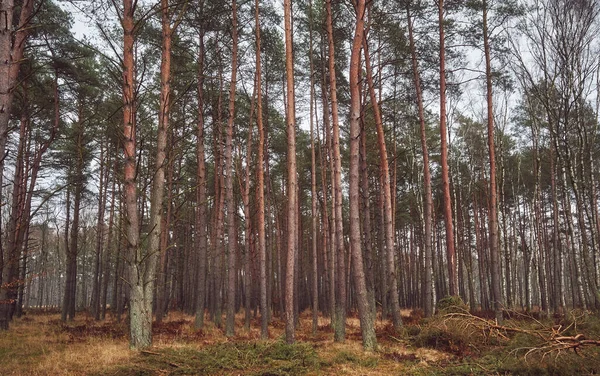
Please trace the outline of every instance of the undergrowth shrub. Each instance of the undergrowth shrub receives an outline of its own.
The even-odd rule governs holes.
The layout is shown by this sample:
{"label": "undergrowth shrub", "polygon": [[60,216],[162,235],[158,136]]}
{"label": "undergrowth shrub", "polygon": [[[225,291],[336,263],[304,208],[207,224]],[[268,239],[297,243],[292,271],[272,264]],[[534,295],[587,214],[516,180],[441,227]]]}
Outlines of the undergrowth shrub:
{"label": "undergrowth shrub", "polygon": [[200,350],[190,347],[168,348],[153,352],[141,353],[134,361],[111,372],[116,375],[163,375],[166,369],[169,375],[219,375],[232,373],[236,374],[269,375],[300,375],[319,370],[321,363],[317,354],[313,347],[307,343],[287,344],[281,341],[275,342],[231,342],[213,345]]}
{"label": "undergrowth shrub", "polygon": [[362,355],[347,351],[340,351],[335,357],[333,361],[339,364],[351,363],[367,368],[373,368],[377,366],[378,362],[378,358],[373,356]]}
{"label": "undergrowth shrub", "polygon": [[452,313],[465,313],[469,311],[469,308],[464,302],[460,296],[446,296],[438,301],[437,306],[436,312],[441,315]]}

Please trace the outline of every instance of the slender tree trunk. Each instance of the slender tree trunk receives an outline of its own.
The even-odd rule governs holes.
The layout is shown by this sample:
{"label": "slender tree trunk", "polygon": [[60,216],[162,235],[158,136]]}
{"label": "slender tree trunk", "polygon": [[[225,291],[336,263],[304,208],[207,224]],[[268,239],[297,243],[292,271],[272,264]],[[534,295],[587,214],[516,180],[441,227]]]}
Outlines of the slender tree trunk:
{"label": "slender tree trunk", "polygon": [[340,137],[338,111],[337,88],[337,83],[335,65],[335,50],[333,32],[333,28],[331,0],[326,0],[327,16],[327,25],[329,60],[330,93],[331,105],[332,127],[333,178],[334,202],[334,210],[335,230],[334,234],[335,240],[336,266],[337,294],[334,314],[335,318],[334,323],[334,340],[342,343],[345,339],[346,308],[345,267],[345,256],[343,230],[341,172]]}
{"label": "slender tree trunk", "polygon": [[[335,255],[336,247],[335,228],[336,224],[335,217],[335,184],[334,165],[332,156],[331,127],[327,100],[326,79],[324,75],[325,66],[322,66],[323,77],[322,78],[322,94],[323,126],[323,130],[327,153],[324,152],[323,159],[329,162],[328,166],[330,173],[330,179],[332,183],[332,197],[331,201],[332,209],[330,222],[327,210],[328,203],[326,199],[328,196],[326,173],[322,174],[323,195],[324,199],[324,210],[328,227],[326,234],[329,245],[325,250],[329,255],[328,279],[329,283],[328,295],[330,321],[332,329],[335,329],[335,308],[336,304],[335,273],[335,265],[336,259]],[[326,60],[322,53],[322,61]]]}
{"label": "slender tree trunk", "polygon": [[65,288],[63,298],[61,314],[61,319],[64,323],[67,319],[69,308],[69,299],[72,281],[69,277],[72,273],[71,268],[72,263],[70,263],[70,241],[69,232],[71,224],[70,225],[71,202],[71,194],[72,188],[67,184],[65,204],[65,209],[66,213],[64,235],[65,259]]}
{"label": "slender tree trunk", "polygon": [[432,243],[432,213],[433,203],[431,183],[431,177],[427,144],[427,138],[421,82],[418,65],[416,49],[413,32],[413,23],[411,18],[410,5],[407,8],[407,15],[413,77],[417,99],[418,113],[419,117],[421,145],[423,158],[423,170],[424,174],[423,178],[424,192],[424,238],[423,242],[425,259],[425,264],[423,274],[423,303],[425,317],[429,317],[433,315],[433,296],[432,263],[433,254]]}
{"label": "slender tree trunk", "polygon": [[295,135],[296,131],[295,116],[295,99],[292,24],[291,0],[284,0],[285,45],[286,57],[286,79],[287,101],[287,141],[288,199],[287,209],[288,225],[287,263],[286,274],[285,295],[286,343],[295,343],[294,291],[294,275],[296,267],[295,262],[297,250],[296,238],[297,226],[297,182],[296,159],[296,142]]}
{"label": "slender tree trunk", "polygon": [[[107,248],[105,253],[104,266],[103,268],[105,272],[103,279],[103,288],[101,308],[101,319],[104,320],[106,316],[106,311],[108,299],[108,287],[110,278],[110,267],[109,269],[111,253],[116,250],[113,245],[113,241],[115,230],[113,230],[115,213],[116,181],[117,164],[115,158],[115,165],[113,171],[112,180],[111,198],[109,220],[108,225]],[[117,264],[115,264],[115,276],[117,273]],[[115,306],[111,306],[111,309],[115,310]],[[113,290],[113,294],[117,293]]]}
{"label": "slender tree trunk", "polygon": [[311,222],[312,254],[312,333],[316,334],[318,327],[318,278],[317,231],[318,225],[317,198],[316,159],[315,140],[314,123],[313,125],[314,115],[314,95],[315,97],[314,84],[313,43],[313,11],[312,0],[309,0],[309,54],[310,76],[310,119],[311,165]]}
{"label": "slender tree trunk", "polygon": [[236,214],[236,204],[234,200],[233,183],[233,160],[232,143],[235,114],[235,99],[236,87],[238,35],[237,34],[237,11],[236,0],[232,0],[232,34],[233,38],[232,57],[232,68],[229,97],[229,114],[226,137],[225,152],[225,165],[226,198],[227,204],[228,243],[228,287],[227,300],[226,327],[225,332],[227,336],[233,336],[235,333],[235,300],[236,290],[235,286],[236,266],[236,244],[234,241],[236,233],[236,228],[234,218]]}
{"label": "slender tree trunk", "polygon": [[[207,269],[206,265],[207,261],[207,208],[205,152],[204,107],[204,30],[201,30],[199,37],[198,76],[197,93],[198,104],[197,145],[196,151],[197,165],[197,185],[196,198],[197,204],[195,220],[196,241],[198,256],[198,280],[195,322],[195,329],[201,329],[204,324],[205,302],[207,294],[206,277]],[[202,10],[204,2],[203,0],[199,8]]]}
{"label": "slender tree trunk", "polygon": [[103,143],[100,144],[100,169],[99,184],[98,207],[96,230],[96,242],[93,280],[92,287],[91,310],[96,321],[100,321],[100,302],[101,286],[102,280],[101,275],[102,271],[101,266],[104,231],[104,222],[105,200],[106,197],[104,179],[105,168],[104,147]]}
{"label": "slender tree trunk", "polygon": [[213,131],[216,135],[214,144],[215,166],[215,201],[213,217],[214,224],[213,247],[211,282],[213,288],[211,300],[211,315],[216,326],[220,328],[222,324],[222,290],[223,276],[222,269],[224,249],[224,209],[225,189],[223,167],[224,144],[222,133],[222,103],[224,79],[223,78],[223,64],[219,54],[219,91],[217,108],[216,118],[215,126]]}
{"label": "slender tree trunk", "polygon": [[492,94],[492,79],[491,62],[487,18],[487,0],[484,0],[483,7],[483,32],[486,72],[487,110],[487,123],[488,145],[490,173],[489,204],[489,232],[491,268],[492,290],[493,306],[497,322],[503,322],[502,311],[502,304],[500,272],[500,262],[498,242],[497,188],[496,187],[496,163],[495,154],[494,131],[493,105]]}
{"label": "slender tree trunk", "polygon": [[20,117],[19,138],[17,149],[17,155],[13,181],[12,197],[10,209],[10,214],[7,225],[7,233],[5,247],[5,254],[3,260],[5,264],[4,273],[2,280],[6,289],[6,300],[0,307],[4,308],[4,304],[6,304],[6,312],[1,312],[6,314],[5,323],[7,330],[15,308],[17,293],[19,261],[21,257],[21,248],[19,245],[20,234],[23,230],[22,226],[25,214],[25,199],[27,186],[26,179],[26,168],[24,163],[28,141],[27,140],[29,132],[29,123],[26,112]]}
{"label": "slender tree trunk", "polygon": [[[167,247],[161,247],[161,233],[168,231],[164,227],[163,214],[163,209],[165,178],[166,152],[168,136],[171,94],[171,48],[173,31],[171,25],[170,7],[169,0],[161,0],[161,18],[162,36],[160,78],[159,117],[157,139],[157,147],[150,206],[150,230],[148,244],[148,253],[152,258],[154,264],[159,257],[161,261],[161,268],[155,272],[159,281],[157,303],[157,320],[160,321],[165,313],[165,299],[166,292],[163,266],[166,259]],[[165,232],[164,236],[168,236]]]}
{"label": "slender tree trunk", "polygon": [[70,233],[70,240],[69,253],[67,258],[67,262],[70,266],[71,276],[67,275],[67,279],[70,280],[69,289],[65,295],[65,305],[67,305],[67,319],[72,320],[75,318],[76,304],[77,267],[77,256],[79,252],[79,232],[80,212],[81,202],[83,198],[84,183],[83,168],[84,170],[83,151],[83,125],[80,117],[80,122],[77,126],[76,143],[78,152],[77,153],[78,156],[75,162],[74,181],[73,216],[73,220]]}
{"label": "slender tree trunk", "polygon": [[444,14],[444,0],[439,0],[438,4],[439,26],[439,42],[440,78],[440,125],[441,159],[442,175],[443,197],[444,201],[443,208],[446,236],[447,265],[448,269],[449,287],[449,295],[458,295],[458,283],[456,270],[456,257],[454,245],[454,236],[452,210],[452,205],[450,191],[450,185],[448,161],[448,147],[446,121],[446,88],[445,47]]}
{"label": "slender tree trunk", "polygon": [[367,287],[373,317],[377,316],[375,280],[374,270],[375,266],[372,241],[371,210],[369,192],[369,182],[367,158],[366,134],[364,120],[362,123],[362,130],[360,135],[361,171],[361,184],[362,206],[363,213],[362,220],[362,226],[365,260]]}
{"label": "slender tree trunk", "polygon": [[[361,246],[360,215],[359,211],[360,201],[359,192],[360,178],[359,174],[360,144],[360,120],[361,114],[359,76],[361,47],[364,41],[366,59],[368,62],[368,55],[366,39],[364,32],[364,20],[366,9],[365,0],[358,0],[356,9],[357,17],[354,38],[351,51],[350,68],[350,90],[351,96],[350,119],[350,183],[349,187],[351,255],[353,264],[353,274],[361,328],[363,346],[365,350],[372,351],[376,349],[377,343],[374,326],[375,322],[369,302]],[[372,99],[374,99],[374,90],[368,63],[367,72]],[[393,324],[397,324],[396,319]]]}
{"label": "slender tree trunk", "polygon": [[[70,237],[66,232],[66,242],[70,242],[66,251],[66,283],[62,316],[64,320],[73,320],[75,316],[76,306],[77,263],[79,228],[80,208],[84,187],[84,180],[83,171],[84,167],[83,152],[83,129],[82,118],[83,104],[80,102],[78,110],[78,121],[75,125],[75,144],[77,155],[73,169],[69,173],[70,184],[73,190],[73,219],[70,231]],[[69,225],[67,220],[67,227]]]}
{"label": "slender tree trunk", "polygon": [[260,49],[261,45],[261,39],[259,9],[259,0],[255,0],[255,22],[256,44],[256,87],[257,125],[259,138],[258,142],[257,167],[257,206],[258,245],[260,276],[259,278],[260,290],[261,333],[261,338],[265,339],[269,337],[268,328],[269,312],[267,294],[267,266],[266,247],[265,214],[264,180],[265,162],[264,152],[265,146],[265,133],[263,121],[262,88],[262,78]]}
{"label": "slender tree trunk", "polygon": [[255,107],[256,87],[256,72],[255,79],[254,91],[252,96],[249,117],[248,138],[246,150],[246,161],[244,181],[244,185],[239,184],[242,192],[242,196],[244,208],[245,231],[244,232],[245,236],[244,269],[244,277],[243,286],[245,302],[244,301],[245,315],[244,326],[246,330],[250,330],[252,286],[251,287],[252,274],[251,259],[252,247],[252,226],[250,202],[250,189],[251,185],[250,180],[251,170],[253,134],[252,125]]}
{"label": "slender tree trunk", "polygon": [[388,289],[392,312],[393,325],[395,330],[399,330],[402,325],[400,310],[398,291],[398,279],[396,270],[392,207],[390,174],[383,123],[379,105],[377,101],[373,80],[369,54],[368,43],[365,36],[363,43],[366,67],[366,76],[369,87],[370,98],[374,113],[378,139],[378,144],[380,159],[380,165],[382,180],[382,191],[384,206],[384,223],[385,245],[386,249]]}

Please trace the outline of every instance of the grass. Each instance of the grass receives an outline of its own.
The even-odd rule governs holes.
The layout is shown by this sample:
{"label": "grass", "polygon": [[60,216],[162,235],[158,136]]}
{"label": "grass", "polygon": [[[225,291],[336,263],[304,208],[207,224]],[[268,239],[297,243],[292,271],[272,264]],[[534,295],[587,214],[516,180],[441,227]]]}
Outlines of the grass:
{"label": "grass", "polygon": [[[259,320],[254,320],[249,331],[243,329],[243,314],[236,317],[236,337],[226,338],[223,331],[208,321],[202,331],[193,330],[193,317],[177,312],[171,313],[167,320],[153,327],[154,347],[143,352],[131,351],[128,346],[126,323],[113,321],[95,322],[81,313],[74,322],[65,324],[58,319],[58,314],[31,313],[13,322],[9,331],[0,333],[0,375],[266,375],[487,375],[491,374],[548,375],[600,374],[600,348],[586,348],[576,353],[572,351],[547,354],[538,352],[525,356],[529,348],[540,345],[539,340],[525,334],[516,334],[500,339],[490,337],[472,328],[464,322],[438,317],[423,320],[418,313],[403,311],[405,326],[399,333],[394,331],[389,322],[378,319],[376,326],[379,344],[379,351],[370,353],[362,351],[359,320],[351,315],[347,323],[347,340],[343,343],[335,343],[326,318],[319,317],[319,331],[313,335],[310,312],[302,313],[297,332],[297,343],[293,345],[284,344],[283,323],[276,319],[270,327],[270,339],[260,341]],[[591,315],[580,315],[575,330],[589,338],[600,338],[600,317]],[[519,319],[518,324],[525,328],[534,327],[540,323]],[[568,320],[563,318],[556,321],[558,325],[569,325]]]}

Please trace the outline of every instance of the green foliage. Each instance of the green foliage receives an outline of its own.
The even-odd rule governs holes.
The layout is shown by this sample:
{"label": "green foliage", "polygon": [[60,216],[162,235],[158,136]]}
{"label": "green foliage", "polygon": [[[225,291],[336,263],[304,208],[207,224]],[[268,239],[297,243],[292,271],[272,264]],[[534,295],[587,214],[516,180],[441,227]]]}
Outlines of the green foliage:
{"label": "green foliage", "polygon": [[461,313],[468,312],[469,308],[468,307],[459,296],[448,296],[439,300],[437,304],[437,311],[440,315],[451,313]]}
{"label": "green foliage", "polygon": [[170,348],[160,350],[156,352],[141,353],[130,363],[115,370],[113,374],[120,375],[153,375],[164,374],[166,369],[170,375],[216,375],[232,373],[237,374],[241,373],[259,375],[298,375],[318,371],[322,365],[314,349],[310,344],[302,343],[290,345],[280,341],[276,342],[246,342],[217,344],[200,350],[192,347]]}
{"label": "green foliage", "polygon": [[340,351],[333,360],[334,363],[341,364],[350,363],[358,365],[362,367],[369,368],[375,368],[378,364],[378,358],[374,356],[360,355],[356,353],[347,351]]}

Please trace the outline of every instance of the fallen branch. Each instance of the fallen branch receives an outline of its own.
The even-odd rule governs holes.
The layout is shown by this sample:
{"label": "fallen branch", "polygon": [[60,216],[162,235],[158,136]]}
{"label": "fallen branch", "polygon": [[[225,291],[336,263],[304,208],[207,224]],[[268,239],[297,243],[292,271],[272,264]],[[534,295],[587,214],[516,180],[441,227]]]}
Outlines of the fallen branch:
{"label": "fallen branch", "polygon": [[[140,351],[142,354],[151,355],[162,356],[163,354],[146,350],[142,350]],[[182,367],[178,364],[170,361],[164,360],[165,363],[175,368],[179,368]]]}
{"label": "fallen branch", "polygon": [[163,355],[159,353],[146,350],[141,350],[140,352],[144,354],[151,355],[159,355],[157,356]]}

